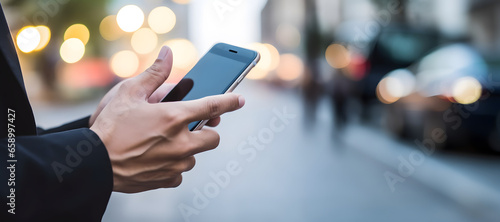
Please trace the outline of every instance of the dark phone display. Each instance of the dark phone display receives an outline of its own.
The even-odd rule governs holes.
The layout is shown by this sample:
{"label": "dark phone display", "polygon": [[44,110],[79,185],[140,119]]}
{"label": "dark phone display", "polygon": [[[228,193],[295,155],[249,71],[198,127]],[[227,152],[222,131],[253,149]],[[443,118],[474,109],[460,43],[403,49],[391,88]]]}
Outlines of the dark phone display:
{"label": "dark phone display", "polygon": [[[163,102],[196,100],[208,96],[222,94],[226,92],[232,84],[245,70],[253,60],[249,60],[247,63],[235,60],[213,53],[209,52],[197,63],[193,69],[186,74],[186,75],[162,101]],[[200,121],[189,123],[189,128],[192,132]]]}

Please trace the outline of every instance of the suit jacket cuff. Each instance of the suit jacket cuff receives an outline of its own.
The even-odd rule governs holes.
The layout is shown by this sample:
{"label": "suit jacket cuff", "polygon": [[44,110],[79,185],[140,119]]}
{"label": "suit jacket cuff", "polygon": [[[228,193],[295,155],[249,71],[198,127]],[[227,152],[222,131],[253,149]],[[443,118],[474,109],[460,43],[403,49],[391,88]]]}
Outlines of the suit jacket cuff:
{"label": "suit jacket cuff", "polygon": [[113,177],[111,163],[105,146],[96,134],[87,128],[73,130],[39,136],[17,137],[16,142],[16,157],[18,161],[16,181],[16,213],[13,221],[100,221],[104,213],[113,188]]}
{"label": "suit jacket cuff", "polygon": [[62,125],[61,126],[49,129],[46,130],[41,128],[37,128],[37,133],[40,135],[65,131],[82,128],[89,128],[89,122],[90,116],[88,116],[81,119],[76,120],[72,122]]}

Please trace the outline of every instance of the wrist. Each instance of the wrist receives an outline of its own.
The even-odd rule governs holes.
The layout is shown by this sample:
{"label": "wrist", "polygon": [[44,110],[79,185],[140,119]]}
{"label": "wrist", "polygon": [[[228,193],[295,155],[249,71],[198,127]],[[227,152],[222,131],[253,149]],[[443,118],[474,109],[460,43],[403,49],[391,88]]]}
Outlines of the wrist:
{"label": "wrist", "polygon": [[102,142],[106,148],[107,150],[108,148],[107,144],[108,145],[106,137],[104,132],[95,125],[97,124],[95,124],[92,126],[88,128],[95,133],[99,138]]}

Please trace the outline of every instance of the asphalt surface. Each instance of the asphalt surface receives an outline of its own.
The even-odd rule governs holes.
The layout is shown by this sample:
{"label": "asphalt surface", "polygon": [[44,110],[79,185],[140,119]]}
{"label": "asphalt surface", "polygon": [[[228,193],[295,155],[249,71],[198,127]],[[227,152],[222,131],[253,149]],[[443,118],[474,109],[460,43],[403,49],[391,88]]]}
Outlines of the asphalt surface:
{"label": "asphalt surface", "polygon": [[[300,94],[296,91],[280,89],[256,82],[246,81],[235,91],[246,96],[247,104],[243,110],[225,115],[217,130],[221,135],[221,145],[215,150],[197,155],[197,165],[192,171],[185,173],[182,185],[174,189],[164,189],[135,194],[113,193],[106,212],[103,221],[240,221],[285,221],[289,222],[310,221],[454,221],[500,221],[500,158],[496,157],[465,154],[437,153],[427,154],[419,151],[416,145],[395,140],[382,129],[351,122],[342,134],[333,130],[330,106],[327,100],[321,100],[315,122],[306,121]],[[98,102],[91,102],[72,106],[34,105],[37,120],[42,126],[49,127],[91,113]]]}

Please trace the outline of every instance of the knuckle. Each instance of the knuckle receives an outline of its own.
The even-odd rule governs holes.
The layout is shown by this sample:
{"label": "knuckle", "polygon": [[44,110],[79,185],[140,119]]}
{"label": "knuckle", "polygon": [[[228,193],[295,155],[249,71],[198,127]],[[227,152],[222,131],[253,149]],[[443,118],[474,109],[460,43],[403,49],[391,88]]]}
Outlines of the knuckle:
{"label": "knuckle", "polygon": [[205,150],[205,151],[214,149],[219,146],[220,140],[220,135],[215,131],[206,129],[204,133],[206,134],[203,139],[197,140],[200,141],[196,144],[197,146],[196,150]]}
{"label": "knuckle", "polygon": [[220,143],[220,136],[217,132],[213,131],[212,130],[213,134],[213,138],[214,142],[213,143],[213,147],[210,148],[216,148]]}
{"label": "knuckle", "polygon": [[186,172],[189,171],[194,168],[195,164],[196,164],[196,160],[195,160],[194,156],[192,156],[188,157],[183,163],[182,170],[182,172]]}
{"label": "knuckle", "polygon": [[187,136],[188,135],[182,135],[177,141],[180,147],[178,151],[176,156],[180,159],[186,158],[186,157],[190,155],[191,152],[197,148],[197,146],[191,141],[189,139]]}
{"label": "knuckle", "polygon": [[191,155],[193,151],[197,149],[197,146],[194,145],[194,143],[185,143],[183,147],[179,153],[179,158],[185,158],[187,156]]}
{"label": "knuckle", "polygon": [[220,115],[219,114],[222,108],[222,104],[217,100],[212,98],[207,101],[207,105],[208,119],[211,119],[216,117]]}
{"label": "knuckle", "polygon": [[149,67],[146,71],[151,77],[152,81],[154,81],[158,84],[163,83],[164,77],[162,68],[158,64],[156,61],[152,66]]}
{"label": "knuckle", "polygon": [[180,186],[183,180],[183,179],[182,175],[180,175],[176,178],[175,179],[172,183],[171,186],[172,187],[174,188]]}
{"label": "knuckle", "polygon": [[175,165],[173,168],[169,169],[169,172],[165,173],[167,179],[171,180],[179,176],[180,176],[183,171],[177,170],[177,168],[175,168]]}
{"label": "knuckle", "polygon": [[162,68],[160,64],[163,61],[159,59],[156,59],[155,61],[147,70],[149,73],[154,75],[155,74],[161,74],[162,70]]}

